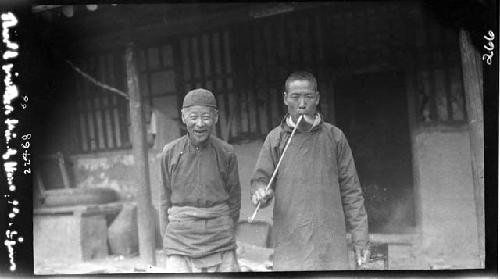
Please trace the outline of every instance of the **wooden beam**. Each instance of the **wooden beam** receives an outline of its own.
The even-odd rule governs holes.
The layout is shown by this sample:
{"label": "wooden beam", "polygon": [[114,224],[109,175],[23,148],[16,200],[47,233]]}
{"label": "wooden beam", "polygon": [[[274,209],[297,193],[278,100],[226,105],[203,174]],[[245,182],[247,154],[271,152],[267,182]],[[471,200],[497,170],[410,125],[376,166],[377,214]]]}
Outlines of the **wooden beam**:
{"label": "wooden beam", "polygon": [[71,188],[71,185],[69,175],[64,158],[64,157],[63,153],[59,152],[57,152],[56,157],[57,155],[58,164],[61,174],[64,186],[64,188]]}
{"label": "wooden beam", "polygon": [[483,82],[482,65],[479,53],[472,44],[471,38],[468,32],[464,30],[460,30],[459,39],[461,55],[463,75],[463,81],[470,136],[470,144],[472,160],[472,167],[474,187],[474,196],[476,208],[480,265],[484,268],[485,252],[485,231],[484,208],[484,129],[483,106]]}
{"label": "wooden beam", "polygon": [[[418,158],[418,144],[416,140],[417,128],[418,130],[417,120],[416,99],[418,91],[417,86],[417,71],[416,64],[412,57],[409,63],[409,69],[406,73],[406,91],[408,114],[408,122],[411,151],[410,156],[411,156],[413,180],[413,197],[415,213],[416,231],[419,236],[423,235],[422,217],[423,211],[422,206],[422,196],[420,186],[420,176]],[[421,245],[421,238],[416,238],[419,240],[418,245]]]}
{"label": "wooden beam", "polygon": [[[155,43],[167,37],[212,30],[224,27],[247,23],[256,19],[250,15],[250,9],[259,9],[269,5],[268,3],[260,3],[212,4],[196,7],[192,4],[184,4],[144,5],[140,6],[124,5],[108,9],[106,13],[92,14],[79,19],[65,18],[69,22],[64,24],[67,30],[80,30],[79,34],[64,48],[73,49],[77,52],[92,52],[119,49],[126,41],[129,32],[119,27],[124,23],[134,27],[132,31],[137,44],[144,45]],[[298,11],[317,8],[342,6],[342,3],[330,2],[299,3],[293,4],[294,11]],[[165,7],[163,10],[158,7]],[[211,11],[208,7],[213,7]]]}
{"label": "wooden beam", "polygon": [[131,128],[132,146],[135,164],[136,176],[135,174],[137,188],[136,195],[136,199],[138,207],[138,221],[139,249],[141,260],[146,264],[151,265],[155,265],[155,227],[153,210],[152,205],[149,172],[148,155],[146,136],[146,130],[144,121],[142,97],[139,90],[138,75],[135,51],[135,47],[133,43],[128,43],[125,50],[125,57],[127,80],[127,85],[129,97],[129,101]]}
{"label": "wooden beam", "polygon": [[63,7],[63,5],[37,5],[32,7],[32,12],[34,13],[38,13],[54,9]]}

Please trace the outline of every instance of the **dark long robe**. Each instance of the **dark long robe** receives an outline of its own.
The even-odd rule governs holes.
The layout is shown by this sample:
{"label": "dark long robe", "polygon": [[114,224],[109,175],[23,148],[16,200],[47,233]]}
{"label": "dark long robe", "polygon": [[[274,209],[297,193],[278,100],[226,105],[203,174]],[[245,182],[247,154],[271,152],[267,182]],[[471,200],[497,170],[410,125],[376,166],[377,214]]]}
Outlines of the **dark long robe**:
{"label": "dark long robe", "polygon": [[[196,147],[191,144],[189,137],[186,135],[168,144],[164,147],[161,159],[161,171],[162,185],[160,189],[160,211],[161,231],[163,235],[164,249],[168,255],[174,254],[195,257],[203,257],[215,253],[231,250],[237,248],[234,236],[234,228],[239,218],[241,201],[241,192],[238,171],[237,158],[232,146],[215,137],[211,136],[204,145]],[[220,205],[228,205],[227,213],[219,213],[222,216],[206,218],[193,218],[182,221],[169,222],[169,210],[173,207],[192,207],[206,210],[208,214]]]}
{"label": "dark long robe", "polygon": [[[275,199],[273,216],[274,270],[330,270],[349,269],[346,235],[346,229],[352,233],[352,238],[355,245],[366,245],[368,238],[368,226],[363,196],[350,147],[345,136],[341,130],[330,124],[322,121],[308,132],[297,131],[293,138],[280,166],[273,188],[275,192]],[[268,135],[261,150],[251,181],[252,193],[258,188],[266,186],[278,161],[292,130],[283,120],[281,125],[272,130]]]}

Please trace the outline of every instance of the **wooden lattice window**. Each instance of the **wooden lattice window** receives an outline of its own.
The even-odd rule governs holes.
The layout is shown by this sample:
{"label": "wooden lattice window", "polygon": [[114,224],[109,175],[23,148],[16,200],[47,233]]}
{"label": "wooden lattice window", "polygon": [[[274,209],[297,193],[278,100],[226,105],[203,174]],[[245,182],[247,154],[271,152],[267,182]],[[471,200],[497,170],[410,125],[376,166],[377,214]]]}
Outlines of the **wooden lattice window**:
{"label": "wooden lattice window", "polygon": [[[155,105],[155,101],[159,98],[165,98],[174,103],[178,102],[177,97],[175,61],[174,60],[174,49],[171,43],[157,43],[157,44],[141,47],[138,52],[139,80],[140,91],[143,97],[144,103],[144,118],[148,128],[151,123],[152,109]],[[174,104],[172,107],[177,107]],[[176,114],[177,112],[172,113]]]}
{"label": "wooden lattice window", "polygon": [[160,45],[150,46],[139,51],[139,55],[140,85],[140,90],[146,101],[150,103],[154,97],[176,94],[174,60],[172,44],[161,44]]}
{"label": "wooden lattice window", "polygon": [[415,61],[417,86],[417,120],[421,125],[432,124],[464,124],[466,119],[465,101],[462,76],[461,61],[459,49],[458,36],[458,30],[450,27],[445,27],[425,11],[421,11],[416,17],[417,21],[416,37],[417,49]]}
{"label": "wooden lattice window", "polygon": [[332,89],[332,78],[331,73],[324,64],[325,53],[324,49],[325,37],[321,30],[324,19],[318,16],[318,12],[313,11],[305,12],[300,12],[259,19],[246,26],[247,29],[239,34],[248,38],[240,38],[246,43],[248,50],[247,54],[240,62],[241,67],[248,68],[248,78],[249,82],[245,85],[247,90],[243,92],[242,104],[249,104],[245,107],[248,116],[242,115],[243,120],[249,120],[248,129],[242,127],[241,131],[264,136],[272,129],[278,125],[286,112],[286,108],[283,103],[283,97],[284,81],[290,72],[295,70],[310,70],[318,77],[320,91],[325,93],[321,98],[320,109],[325,117],[333,118],[333,99],[330,93]]}
{"label": "wooden lattice window", "polygon": [[199,34],[188,35],[180,38],[180,45],[182,61],[182,79],[184,86],[180,93],[182,97],[186,92],[195,88],[203,87],[214,92],[217,99],[219,114],[219,120],[217,124],[216,132],[218,136],[226,140],[235,135],[237,128],[237,123],[233,116],[236,114],[237,106],[237,96],[234,90],[234,85],[233,68],[231,58],[231,33],[227,30],[218,30]]}
{"label": "wooden lattice window", "polygon": [[335,86],[337,77],[362,72],[390,72],[408,67],[408,57],[412,55],[409,46],[413,44],[408,39],[408,31],[411,26],[405,19],[410,11],[408,5],[392,2],[374,6],[369,3],[349,3],[340,2],[318,8],[298,11],[260,18],[240,26],[234,34],[235,51],[240,52],[235,58],[235,69],[241,77],[237,85],[243,87],[243,91],[238,88],[241,102],[241,117],[240,133],[264,136],[281,121],[286,109],[283,103],[283,88],[285,79],[291,71],[306,70],[313,72],[317,77],[321,99],[319,108],[326,121],[335,123]]}
{"label": "wooden lattice window", "polygon": [[[95,85],[75,72],[76,97],[76,113],[75,126],[78,152],[91,152],[112,150],[126,148],[130,148],[128,103],[125,98]],[[105,83],[109,85],[124,91],[125,83],[124,77],[123,56],[119,53],[101,53],[103,54],[89,56],[79,61],[78,66],[85,72]]]}

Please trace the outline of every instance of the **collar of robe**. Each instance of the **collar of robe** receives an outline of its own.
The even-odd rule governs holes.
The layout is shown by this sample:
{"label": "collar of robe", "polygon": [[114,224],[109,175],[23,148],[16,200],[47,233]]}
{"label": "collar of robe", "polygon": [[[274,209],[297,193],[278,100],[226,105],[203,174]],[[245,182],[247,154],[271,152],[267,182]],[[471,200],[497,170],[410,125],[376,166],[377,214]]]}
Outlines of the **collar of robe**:
{"label": "collar of robe", "polygon": [[[298,128],[297,127],[297,132],[311,132],[316,130],[320,128],[320,126],[323,122],[322,116],[318,113],[317,112],[315,119],[312,124],[308,123],[304,121],[301,121]],[[292,121],[291,115],[287,114],[284,118],[281,124],[281,126],[286,130],[284,131],[290,132],[295,128],[296,124],[293,120]]]}
{"label": "collar of robe", "polygon": [[200,144],[195,145],[192,141],[190,137],[189,133],[187,133],[186,136],[187,137],[189,146],[193,147],[193,148],[198,150],[199,149],[203,149],[210,145],[210,143],[212,139],[212,135],[208,135],[210,136],[205,141],[198,143]]}

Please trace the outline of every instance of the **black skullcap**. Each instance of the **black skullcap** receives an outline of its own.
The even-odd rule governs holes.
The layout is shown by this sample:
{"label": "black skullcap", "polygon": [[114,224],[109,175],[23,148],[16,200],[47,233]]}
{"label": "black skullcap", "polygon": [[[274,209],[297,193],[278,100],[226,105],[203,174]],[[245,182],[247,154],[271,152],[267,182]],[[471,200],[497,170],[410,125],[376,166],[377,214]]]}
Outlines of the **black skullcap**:
{"label": "black skullcap", "polygon": [[217,108],[216,99],[213,93],[208,90],[201,88],[200,88],[189,91],[184,98],[183,104],[183,108],[184,108],[196,105],[208,106],[210,107]]}

